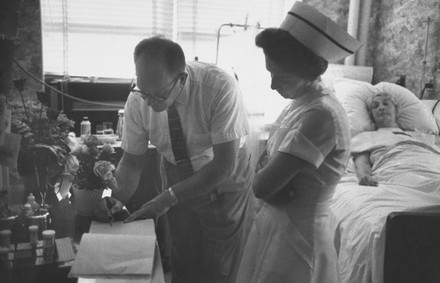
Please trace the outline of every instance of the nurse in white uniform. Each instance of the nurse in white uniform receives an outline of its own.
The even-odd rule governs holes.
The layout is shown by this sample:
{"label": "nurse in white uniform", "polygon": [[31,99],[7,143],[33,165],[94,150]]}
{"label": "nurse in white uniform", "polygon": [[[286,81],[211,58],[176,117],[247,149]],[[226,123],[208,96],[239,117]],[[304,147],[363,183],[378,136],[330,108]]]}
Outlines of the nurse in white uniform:
{"label": "nurse in white uniform", "polygon": [[276,122],[272,125],[267,148],[267,164],[257,173],[253,186],[254,194],[264,202],[252,228],[239,269],[236,283],[273,283],[305,282],[326,283],[339,282],[339,276],[336,252],[332,243],[328,223],[329,207],[334,190],[345,170],[346,163],[349,156],[350,140],[349,127],[344,109],[332,94],[322,84],[320,78],[327,68],[329,62],[337,61],[353,53],[360,47],[360,43],[351,37],[328,18],[304,3],[296,2],[279,28],[266,29],[256,36],[256,45],[264,50],[266,61],[266,67],[272,76],[271,87],[291,102],[282,112]]}

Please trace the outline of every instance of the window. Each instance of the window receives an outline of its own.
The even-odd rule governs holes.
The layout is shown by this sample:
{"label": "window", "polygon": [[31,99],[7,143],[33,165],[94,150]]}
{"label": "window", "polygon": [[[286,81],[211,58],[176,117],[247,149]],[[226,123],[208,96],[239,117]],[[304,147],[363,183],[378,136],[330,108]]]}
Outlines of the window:
{"label": "window", "polygon": [[184,50],[188,61],[192,61],[196,56],[201,61],[215,63],[237,76],[244,95],[245,101],[250,115],[259,118],[251,120],[259,127],[274,120],[287,101],[270,89],[270,74],[265,70],[263,53],[254,45],[254,38],[258,31],[257,27],[278,27],[294,1],[283,0],[249,0],[245,1],[229,0],[65,0],[41,0],[43,55],[43,71],[45,75],[57,75],[65,78],[80,77],[119,78],[131,78],[135,74],[132,54],[135,46],[141,39],[155,35],[161,34],[179,43]]}
{"label": "window", "polygon": [[[68,0],[41,0],[42,31],[43,43],[43,70],[45,74],[53,74],[65,76],[106,77],[128,78],[133,76],[134,71],[132,53],[135,45],[142,39],[149,36],[161,34],[180,43],[184,50],[188,60],[193,60],[196,56],[202,61],[215,63],[216,57],[217,32],[220,26],[225,23],[259,25],[266,27],[279,25],[285,14],[285,2],[292,2],[283,0],[251,0],[247,1],[225,0]],[[234,28],[225,29],[221,37],[233,33]]]}

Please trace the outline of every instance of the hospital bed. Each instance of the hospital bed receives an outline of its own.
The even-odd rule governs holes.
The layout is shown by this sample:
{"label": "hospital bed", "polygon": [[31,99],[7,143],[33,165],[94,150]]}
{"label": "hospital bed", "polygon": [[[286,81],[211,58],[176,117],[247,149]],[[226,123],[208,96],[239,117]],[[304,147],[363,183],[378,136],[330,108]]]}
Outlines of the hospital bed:
{"label": "hospital bed", "polygon": [[[410,144],[399,144],[392,148],[382,160],[382,164],[373,169],[384,176],[377,187],[359,186],[352,162],[350,160],[346,174],[336,188],[331,209],[330,225],[334,232],[334,241],[339,258],[341,281],[345,283],[440,282],[440,155],[421,146]],[[368,77],[347,79],[340,76],[345,67],[341,67],[340,73],[333,73],[326,78],[331,84],[336,96],[341,102],[347,113],[353,137],[364,131],[375,129],[367,110],[367,106],[373,94],[379,91],[387,91],[396,98],[399,109],[398,121],[405,131],[414,132],[434,143],[433,148],[439,145],[438,138],[439,130],[436,117],[440,118],[440,109],[432,109],[437,106],[436,101],[420,101],[411,91],[392,83],[380,83],[372,86]],[[348,72],[355,72],[354,66]],[[339,78],[331,78],[334,74]]]}

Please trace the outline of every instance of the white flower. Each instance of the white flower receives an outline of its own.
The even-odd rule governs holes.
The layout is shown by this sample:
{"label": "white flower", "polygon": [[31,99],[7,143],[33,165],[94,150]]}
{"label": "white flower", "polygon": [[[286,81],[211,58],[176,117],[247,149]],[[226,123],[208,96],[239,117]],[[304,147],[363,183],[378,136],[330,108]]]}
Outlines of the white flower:
{"label": "white flower", "polygon": [[75,155],[70,154],[66,156],[65,164],[64,173],[75,174],[79,168],[79,162]]}
{"label": "white flower", "polygon": [[113,172],[111,171],[115,170],[115,166],[111,163],[107,161],[96,161],[94,167],[94,171],[95,175],[100,177],[104,180],[109,180],[113,178]]}

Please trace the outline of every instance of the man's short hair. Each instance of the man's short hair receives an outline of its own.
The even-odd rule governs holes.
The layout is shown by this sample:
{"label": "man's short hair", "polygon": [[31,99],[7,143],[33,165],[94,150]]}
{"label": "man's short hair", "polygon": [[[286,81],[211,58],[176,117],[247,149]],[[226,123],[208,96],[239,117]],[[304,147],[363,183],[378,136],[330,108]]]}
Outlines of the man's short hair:
{"label": "man's short hair", "polygon": [[140,55],[145,55],[151,58],[156,58],[163,61],[167,69],[171,73],[175,73],[184,70],[185,66],[185,56],[183,51],[180,45],[162,36],[156,36],[144,39],[137,44],[134,51],[134,60],[136,61]]}

